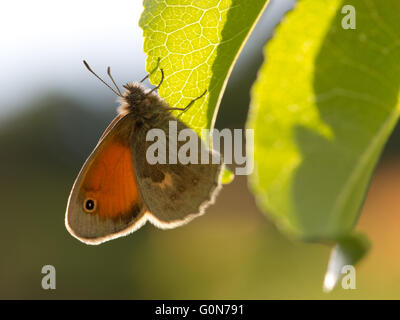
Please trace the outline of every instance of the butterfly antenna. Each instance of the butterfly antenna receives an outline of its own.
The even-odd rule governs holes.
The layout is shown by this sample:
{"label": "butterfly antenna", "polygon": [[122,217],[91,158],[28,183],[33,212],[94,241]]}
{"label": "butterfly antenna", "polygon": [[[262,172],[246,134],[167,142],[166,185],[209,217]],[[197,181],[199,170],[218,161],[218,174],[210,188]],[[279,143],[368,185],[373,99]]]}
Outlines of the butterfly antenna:
{"label": "butterfly antenna", "polygon": [[107,71],[108,75],[116,88],[120,96],[122,96],[122,94],[116,83],[113,78],[111,74],[110,66],[109,68],[108,66]]}
{"label": "butterfly antenna", "polygon": [[86,68],[95,76],[105,85],[118,96],[122,97],[123,96],[119,93],[118,93],[109,85],[102,79],[93,71],[85,60],[83,60],[83,62]]}

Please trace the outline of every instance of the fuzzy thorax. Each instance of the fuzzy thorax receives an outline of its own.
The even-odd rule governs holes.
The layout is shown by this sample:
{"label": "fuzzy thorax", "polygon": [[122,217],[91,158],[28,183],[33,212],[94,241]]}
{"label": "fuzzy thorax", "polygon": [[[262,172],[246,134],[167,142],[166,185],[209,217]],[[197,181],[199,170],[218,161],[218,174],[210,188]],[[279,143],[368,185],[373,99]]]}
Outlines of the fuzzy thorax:
{"label": "fuzzy thorax", "polygon": [[168,107],[164,101],[154,92],[151,92],[142,85],[138,83],[132,82],[134,83],[129,83],[123,86],[126,90],[123,94],[123,96],[119,99],[120,103],[118,110],[119,114],[124,115],[130,113],[141,113],[147,109],[148,110],[150,106],[155,105],[162,105]]}

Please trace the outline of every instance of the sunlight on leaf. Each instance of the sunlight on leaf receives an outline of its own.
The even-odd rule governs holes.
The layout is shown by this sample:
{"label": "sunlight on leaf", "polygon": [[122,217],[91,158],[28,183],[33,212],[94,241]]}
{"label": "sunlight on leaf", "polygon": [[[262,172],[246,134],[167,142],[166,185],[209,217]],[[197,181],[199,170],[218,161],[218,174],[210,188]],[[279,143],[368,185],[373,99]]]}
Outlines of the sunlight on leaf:
{"label": "sunlight on leaf", "polygon": [[[158,93],[168,102],[170,106],[182,108],[198,97],[207,89],[206,95],[194,103],[188,111],[181,115],[180,119],[191,127],[200,135],[203,128],[213,128],[219,104],[229,76],[235,62],[252,29],[266,6],[268,0],[201,0],[197,1],[185,0],[144,0],[144,9],[139,24],[143,31],[144,39],[144,50],[147,55],[146,68],[149,73],[157,64],[157,59],[161,57],[160,66],[165,72],[165,79]],[[160,72],[156,72],[150,79],[153,84],[157,84],[160,79]],[[180,111],[176,111],[175,115],[179,115]]]}
{"label": "sunlight on leaf", "polygon": [[[255,129],[255,172],[251,179],[251,185],[261,208],[270,215],[283,232],[302,239],[319,241],[326,240],[336,241],[350,234],[356,223],[374,169],[380,154],[399,116],[398,96],[400,80],[399,64],[400,58],[400,21],[398,17],[400,2],[396,1],[361,0],[339,1],[302,0],[277,29],[276,35],[265,48],[266,61],[262,67],[252,91],[251,111],[248,126]],[[342,5],[353,5],[356,11],[356,29],[342,29],[342,20],[345,15],[341,13]]]}

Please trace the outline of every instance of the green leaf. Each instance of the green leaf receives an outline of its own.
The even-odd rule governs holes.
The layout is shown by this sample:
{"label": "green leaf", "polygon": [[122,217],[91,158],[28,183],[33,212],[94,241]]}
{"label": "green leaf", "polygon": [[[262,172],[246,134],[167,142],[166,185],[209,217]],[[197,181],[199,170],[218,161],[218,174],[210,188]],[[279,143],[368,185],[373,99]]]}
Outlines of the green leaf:
{"label": "green leaf", "polygon": [[[356,222],[375,166],[383,147],[399,117],[399,105],[398,100],[400,77],[400,34],[400,1],[358,0],[343,1],[335,0],[301,0],[278,28],[275,36],[265,49],[267,60],[262,67],[252,91],[252,101],[248,127],[255,129],[255,170],[251,180],[251,186],[262,209],[270,214],[280,228],[288,234],[307,240],[338,240],[350,234]],[[343,5],[353,5],[356,11],[356,29],[342,29],[342,20],[346,15],[341,13]]]}
{"label": "green leaf", "polygon": [[229,184],[233,181],[235,176],[233,172],[226,166],[224,166],[223,169],[222,174],[220,176],[220,182],[223,184]]}
{"label": "green leaf", "polygon": [[335,287],[343,274],[343,267],[350,265],[353,266],[364,257],[370,248],[370,243],[366,236],[359,234],[354,234],[340,240],[337,245],[333,248],[324,281],[324,291],[329,292]]}
{"label": "green leaf", "polygon": [[[144,50],[147,55],[146,69],[149,73],[157,64],[157,59],[160,58],[160,66],[165,74],[165,79],[159,90],[159,94],[173,107],[183,108],[207,90],[206,95],[194,103],[180,118],[200,135],[203,128],[212,129],[214,124],[219,104],[229,76],[235,62],[252,29],[266,6],[268,0],[201,0],[197,1],[187,0],[144,0],[144,9],[139,24],[143,30],[144,38]],[[160,72],[157,72],[149,78],[154,85],[160,81]],[[181,113],[176,110],[176,116]]]}

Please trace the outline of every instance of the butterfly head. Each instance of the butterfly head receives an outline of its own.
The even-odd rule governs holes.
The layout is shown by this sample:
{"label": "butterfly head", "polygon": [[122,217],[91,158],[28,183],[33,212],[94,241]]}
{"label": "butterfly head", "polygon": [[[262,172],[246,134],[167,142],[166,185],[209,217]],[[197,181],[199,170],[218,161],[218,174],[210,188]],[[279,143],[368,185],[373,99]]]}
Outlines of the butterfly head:
{"label": "butterfly head", "polygon": [[129,83],[124,85],[125,91],[122,95],[120,99],[120,106],[118,110],[120,114],[124,114],[134,112],[138,112],[138,109],[143,106],[147,106],[149,103],[148,99],[149,95],[146,91],[145,87],[138,83]]}
{"label": "butterfly head", "polygon": [[137,83],[130,83],[123,86],[126,90],[123,95],[123,99],[126,103],[132,107],[134,107],[142,104],[145,100],[147,95],[143,86]]}

